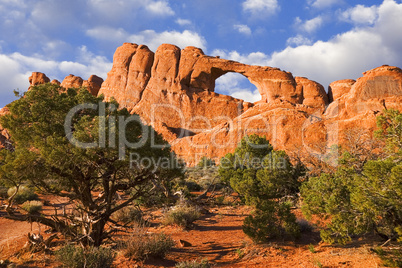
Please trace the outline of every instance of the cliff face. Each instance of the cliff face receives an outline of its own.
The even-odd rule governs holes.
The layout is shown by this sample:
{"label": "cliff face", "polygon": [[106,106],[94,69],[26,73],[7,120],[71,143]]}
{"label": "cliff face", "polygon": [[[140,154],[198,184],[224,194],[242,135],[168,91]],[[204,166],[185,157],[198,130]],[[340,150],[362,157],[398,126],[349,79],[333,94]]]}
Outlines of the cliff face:
{"label": "cliff face", "polygon": [[[323,155],[322,149],[335,144],[343,144],[348,130],[355,129],[369,133],[375,129],[376,115],[387,107],[402,110],[402,70],[396,67],[384,66],[366,72],[357,80],[342,80],[331,83],[327,94],[322,85],[303,77],[295,77],[290,73],[276,68],[248,65],[205,55],[200,48],[190,47],[181,50],[177,46],[165,44],[160,46],[154,54],[147,46],[125,43],[115,51],[112,68],[103,84],[101,78],[94,76],[85,81],[73,75],[67,76],[60,85],[64,87],[86,86],[92,94],[103,94],[107,100],[113,97],[124,107],[133,113],[139,114],[144,122],[150,124],[170,142],[174,151],[190,165],[196,164],[202,156],[218,159],[227,153],[233,151],[243,136],[254,133],[266,136],[276,149],[283,149],[290,153],[297,151],[312,155]],[[243,75],[259,89],[262,99],[255,103],[250,103],[214,92],[216,79],[229,72],[235,72]],[[39,73],[34,73],[30,79],[31,85],[48,82],[49,78]]]}

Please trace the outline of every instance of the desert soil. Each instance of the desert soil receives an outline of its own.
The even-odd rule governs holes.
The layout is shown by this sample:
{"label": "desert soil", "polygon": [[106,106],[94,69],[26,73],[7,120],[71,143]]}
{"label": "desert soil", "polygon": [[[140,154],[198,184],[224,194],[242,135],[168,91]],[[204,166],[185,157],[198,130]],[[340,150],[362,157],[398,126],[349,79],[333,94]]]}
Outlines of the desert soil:
{"label": "desert soil", "polygon": [[[345,246],[338,246],[328,245],[321,242],[318,231],[304,233],[297,242],[285,241],[275,241],[262,245],[256,245],[242,232],[242,221],[251,210],[244,206],[213,206],[206,207],[207,211],[191,228],[184,230],[180,227],[164,226],[160,224],[162,217],[162,210],[151,211],[148,219],[152,224],[147,231],[152,232],[163,232],[172,236],[176,243],[174,249],[162,260],[152,259],[142,263],[138,263],[125,258],[122,253],[118,253],[115,262],[115,267],[173,267],[180,261],[197,259],[201,260],[206,259],[217,267],[360,267],[364,268],[381,267],[381,261],[370,249],[381,244],[381,240],[373,237],[361,239]],[[60,266],[51,254],[42,253],[18,255],[19,250],[23,247],[27,240],[26,236],[28,232],[39,232],[38,225],[21,222],[16,222],[5,219],[4,214],[0,214],[0,260],[8,259],[22,267],[56,267]],[[189,245],[183,247],[179,240],[187,241]],[[46,229],[42,226],[42,232]],[[124,239],[123,235],[119,238]]]}

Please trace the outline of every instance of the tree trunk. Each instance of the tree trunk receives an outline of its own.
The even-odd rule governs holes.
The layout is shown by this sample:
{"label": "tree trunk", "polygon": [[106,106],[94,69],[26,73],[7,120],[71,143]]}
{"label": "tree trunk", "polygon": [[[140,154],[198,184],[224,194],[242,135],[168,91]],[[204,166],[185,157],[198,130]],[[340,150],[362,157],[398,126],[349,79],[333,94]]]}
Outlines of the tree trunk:
{"label": "tree trunk", "polygon": [[91,225],[90,235],[89,233],[89,235],[92,241],[91,240],[91,244],[93,244],[93,246],[98,247],[101,245],[104,238],[104,228],[106,224],[107,220],[104,216],[102,219],[95,223]]}

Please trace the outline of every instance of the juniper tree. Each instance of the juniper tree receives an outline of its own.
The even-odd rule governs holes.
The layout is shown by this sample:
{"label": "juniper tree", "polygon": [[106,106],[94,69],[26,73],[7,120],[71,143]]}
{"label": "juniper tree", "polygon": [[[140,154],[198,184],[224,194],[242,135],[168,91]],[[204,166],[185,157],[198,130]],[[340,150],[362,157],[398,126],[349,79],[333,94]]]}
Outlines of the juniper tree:
{"label": "juniper tree", "polygon": [[[43,193],[68,198],[70,204],[67,208],[67,213],[55,210],[54,215],[29,215],[14,213],[9,209],[9,219],[35,221],[49,226],[72,239],[81,241],[85,244],[98,246],[114,231],[113,227],[105,229],[106,224],[117,224],[109,217],[115,212],[131,204],[140,197],[145,196],[156,189],[169,195],[168,185],[172,179],[181,175],[181,168],[166,141],[149,126],[143,125],[138,115],[130,115],[126,109],[119,109],[116,101],[105,102],[102,96],[94,97],[85,88],[77,89],[71,88],[66,90],[52,83],[33,87],[17,100],[8,105],[9,113],[0,118],[1,125],[9,131],[14,149],[13,151],[5,150],[0,151],[0,180],[11,186],[26,184]],[[119,194],[132,192],[124,201],[115,197]],[[75,213],[69,213],[72,208]]]}

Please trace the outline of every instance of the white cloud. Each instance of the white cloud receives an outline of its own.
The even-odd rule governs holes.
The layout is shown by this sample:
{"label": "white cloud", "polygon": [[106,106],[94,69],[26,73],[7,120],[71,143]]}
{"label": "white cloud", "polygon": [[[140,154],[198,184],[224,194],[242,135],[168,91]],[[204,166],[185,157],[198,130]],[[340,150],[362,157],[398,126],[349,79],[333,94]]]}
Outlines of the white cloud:
{"label": "white cloud", "polygon": [[246,1],[242,3],[243,11],[248,12],[250,12],[253,16],[261,18],[268,16],[266,15],[271,15],[276,13],[276,12],[280,10],[280,7],[277,0],[246,0]]}
{"label": "white cloud", "polygon": [[45,60],[39,56],[26,56],[19,53],[13,53],[8,55],[4,54],[0,54],[0,80],[2,84],[0,88],[0,108],[15,99],[12,90],[17,88],[22,91],[26,91],[28,89],[29,85],[28,79],[32,72],[43,72],[51,79],[57,79],[61,82],[67,74],[73,74],[79,76],[81,76],[85,81],[90,75],[95,74],[105,79],[113,64],[104,57],[95,55],[89,51],[88,51],[86,47],[82,47],[79,49],[81,55],[80,62]]}
{"label": "white cloud", "polygon": [[156,15],[164,15],[171,16],[175,14],[173,10],[170,7],[168,2],[166,1],[157,1],[155,2],[151,2],[147,5],[145,7],[146,10]]}
{"label": "white cloud", "polygon": [[299,17],[296,17],[295,22],[295,26],[300,30],[308,33],[312,33],[319,29],[322,26],[323,22],[323,18],[320,16],[318,16],[312,19],[308,20],[307,20],[303,22]]}
{"label": "white cloud", "polygon": [[0,80],[2,84],[0,88],[0,107],[2,107],[16,99],[13,93],[13,89],[18,89],[24,91],[28,88],[29,84],[28,79],[29,75],[23,72],[23,71],[20,67],[19,63],[8,55],[0,54]]}
{"label": "white cloud", "polygon": [[174,44],[182,48],[189,46],[193,46],[198,47],[206,51],[206,42],[204,38],[197,33],[187,30],[182,32],[172,31],[166,31],[158,33],[153,30],[146,30],[136,34],[132,35],[128,38],[130,42],[135,42],[142,41],[139,43],[147,44],[151,49],[155,51],[161,44],[166,43]]}
{"label": "white cloud", "polygon": [[385,0],[382,4],[376,7],[378,15],[372,26],[362,26],[341,34],[335,36],[327,41],[318,41],[310,45],[302,45],[295,47],[288,46],[285,50],[275,52],[269,55],[260,52],[248,54],[241,54],[235,51],[228,52],[221,50],[214,50],[213,53],[222,57],[250,64],[266,65],[276,67],[290,71],[296,76],[304,76],[321,83],[325,86],[336,80],[350,78],[356,78],[360,77],[362,72],[379,66],[383,64],[402,66],[402,55],[400,52],[400,45],[402,42],[402,20],[402,5],[392,0]]}
{"label": "white cloud", "polygon": [[252,33],[251,29],[246,25],[239,24],[235,24],[237,25],[234,25],[234,29],[236,30],[240,33],[247,35],[251,35]]}
{"label": "white cloud", "polygon": [[248,54],[241,54],[236,51],[231,51],[229,52],[224,50],[218,49],[216,49],[212,51],[211,55],[218,56],[222,58],[240,62],[243,63],[253,65],[258,65],[263,66],[267,65],[269,58],[269,56],[261,52],[255,52]]}
{"label": "white cloud", "polygon": [[305,37],[302,35],[299,34],[293,37],[288,38],[286,42],[287,45],[290,46],[295,45],[293,46],[307,45],[311,45],[312,43],[312,42],[309,38]]}
{"label": "white cloud", "polygon": [[260,101],[262,98],[257,88],[254,91],[244,90],[237,91],[231,94],[232,97],[240,99],[243,99],[244,101],[253,103],[257,101]]}
{"label": "white cloud", "polygon": [[206,50],[206,42],[204,38],[197,33],[192,31],[186,30],[182,32],[175,31],[171,31],[157,32],[153,30],[145,30],[135,34],[128,34],[125,30],[121,29],[116,29],[108,27],[97,27],[87,31],[87,35],[99,40],[108,41],[108,40],[115,43],[131,42],[139,44],[146,44],[151,50],[155,51],[161,44],[166,43],[174,44],[182,48],[189,46],[194,46]]}
{"label": "white cloud", "polygon": [[402,42],[402,28],[402,4],[399,4],[392,0],[385,0],[382,4],[376,7],[377,19],[373,20],[373,25],[369,26],[361,26],[352,30],[336,36],[327,41],[318,41],[309,46],[288,47],[282,51],[277,52],[271,55],[269,62],[270,65],[285,68],[297,75],[306,76],[312,79],[327,85],[331,82],[336,80],[348,78],[356,78],[360,77],[363,71],[385,64],[400,66],[402,65],[402,56],[400,52],[400,45]]}
{"label": "white cloud", "polygon": [[235,98],[242,99],[248,102],[255,102],[261,100],[261,96],[258,90],[255,86],[250,83],[248,79],[240,74],[236,73],[227,73],[216,80],[215,92],[229,95]]}
{"label": "white cloud", "polygon": [[192,23],[190,20],[178,18],[175,22],[179,25],[182,26],[191,25]]}
{"label": "white cloud", "polygon": [[357,24],[372,24],[376,21],[378,14],[378,9],[376,6],[366,7],[362,5],[358,5],[345,11],[341,13],[340,18],[341,20],[354,23]]}
{"label": "white cloud", "polygon": [[308,0],[308,4],[315,8],[321,9],[322,8],[326,8],[338,3],[342,2],[338,0]]}
{"label": "white cloud", "polygon": [[175,13],[169,5],[168,1],[164,0],[157,1],[151,0],[129,0],[131,1],[117,0],[112,1],[108,0],[89,0],[88,2],[92,9],[96,10],[97,13],[103,16],[109,20],[109,21],[120,20],[127,17],[132,17],[135,13],[139,11],[144,10],[152,15],[167,16],[171,16],[175,14]]}
{"label": "white cloud", "polygon": [[120,28],[116,29],[111,27],[105,26],[99,26],[99,27],[88,29],[86,32],[87,35],[95,39],[101,40],[104,41],[111,41],[115,43],[119,43],[120,44],[126,41],[127,41],[129,35],[124,29]]}

